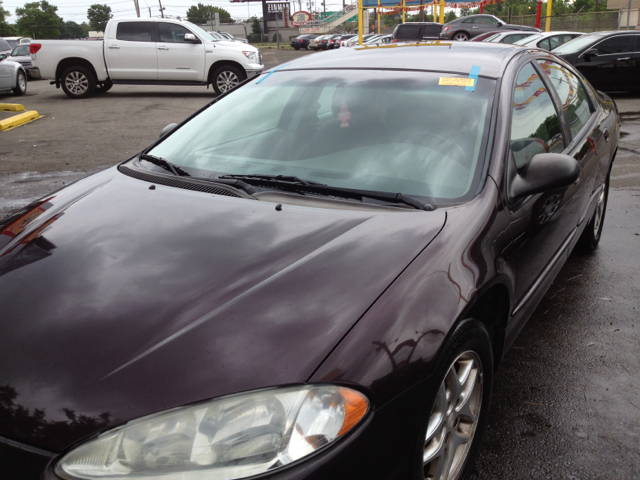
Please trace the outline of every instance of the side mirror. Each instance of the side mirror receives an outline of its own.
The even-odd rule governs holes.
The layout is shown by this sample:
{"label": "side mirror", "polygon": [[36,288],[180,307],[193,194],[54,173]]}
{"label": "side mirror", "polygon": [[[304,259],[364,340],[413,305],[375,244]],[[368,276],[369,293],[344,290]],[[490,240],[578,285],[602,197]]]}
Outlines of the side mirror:
{"label": "side mirror", "polygon": [[583,55],[588,62],[592,56],[598,56],[599,54],[598,50],[595,48],[591,48],[584,52]]}
{"label": "side mirror", "polygon": [[7,55],[5,54],[0,54],[0,61],[1,61],[7,58]]}
{"label": "side mirror", "polygon": [[161,130],[160,138],[161,138],[166,135],[173,131],[178,125],[177,123],[172,123],[163,128],[162,132]]}
{"label": "side mirror", "polygon": [[567,188],[578,180],[580,173],[580,165],[574,158],[567,155],[552,153],[536,154],[530,161],[521,174],[516,174],[510,183],[509,192],[509,196],[512,201],[516,201],[526,196],[557,189]]}
{"label": "side mirror", "polygon": [[199,39],[193,34],[189,33],[188,33],[184,35],[184,38],[185,42],[196,43],[200,43]]}

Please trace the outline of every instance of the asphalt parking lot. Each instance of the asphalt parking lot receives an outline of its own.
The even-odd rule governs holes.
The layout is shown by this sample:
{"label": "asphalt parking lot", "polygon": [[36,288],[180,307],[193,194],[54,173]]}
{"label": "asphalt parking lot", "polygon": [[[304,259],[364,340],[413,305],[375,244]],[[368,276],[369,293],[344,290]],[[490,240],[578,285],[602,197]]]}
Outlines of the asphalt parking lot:
{"label": "asphalt parking lot", "polygon": [[[611,188],[602,241],[595,255],[573,254],[508,354],[496,378],[489,426],[474,479],[615,479],[632,480],[640,478],[640,253],[640,96],[614,95],[622,116],[621,145],[612,171]],[[24,98],[0,95],[0,102],[23,103],[27,109],[35,109],[45,118],[0,134],[0,217],[63,185],[127,159],[154,141],[166,124],[180,121],[215,98],[212,91],[202,87],[115,86],[108,94],[74,102],[46,81],[31,82]],[[264,51],[267,68],[309,52]]]}

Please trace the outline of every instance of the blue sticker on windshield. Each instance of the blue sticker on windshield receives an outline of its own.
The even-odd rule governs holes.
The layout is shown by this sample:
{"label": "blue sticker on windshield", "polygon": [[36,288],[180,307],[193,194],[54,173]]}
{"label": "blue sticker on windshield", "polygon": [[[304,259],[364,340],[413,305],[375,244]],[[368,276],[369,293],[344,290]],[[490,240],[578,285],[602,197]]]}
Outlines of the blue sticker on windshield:
{"label": "blue sticker on windshield", "polygon": [[470,71],[469,78],[473,79],[474,81],[474,85],[472,86],[468,86],[464,89],[467,91],[471,91],[473,92],[477,83],[480,70],[481,66],[472,66],[471,70]]}
{"label": "blue sticker on windshield", "polygon": [[260,84],[261,83],[274,73],[280,69],[285,67],[289,65],[288,64],[284,64],[272,70],[262,78],[256,82],[256,84]]}

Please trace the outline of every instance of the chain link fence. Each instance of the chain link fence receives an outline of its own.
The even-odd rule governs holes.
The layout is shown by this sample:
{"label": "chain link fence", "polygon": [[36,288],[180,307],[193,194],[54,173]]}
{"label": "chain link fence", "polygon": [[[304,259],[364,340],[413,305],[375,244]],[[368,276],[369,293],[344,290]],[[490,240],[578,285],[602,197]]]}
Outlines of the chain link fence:
{"label": "chain link fence", "polygon": [[[619,11],[606,11],[604,12],[593,12],[551,16],[550,19],[550,31],[571,31],[588,33],[599,31],[617,30],[619,27]],[[511,18],[503,16],[499,18],[508,23],[519,25],[535,27],[536,15],[513,15]],[[540,26],[541,31],[546,31],[546,18],[543,11]]]}

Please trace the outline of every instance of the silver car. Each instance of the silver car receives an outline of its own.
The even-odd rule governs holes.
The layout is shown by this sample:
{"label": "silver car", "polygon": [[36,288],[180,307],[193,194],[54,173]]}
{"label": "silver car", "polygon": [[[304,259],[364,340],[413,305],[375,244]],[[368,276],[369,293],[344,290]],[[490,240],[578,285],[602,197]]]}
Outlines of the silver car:
{"label": "silver car", "polygon": [[25,94],[27,90],[27,75],[25,70],[21,64],[6,59],[7,55],[3,53],[4,54],[0,54],[0,92],[7,90],[12,90],[14,94],[20,96]]}

